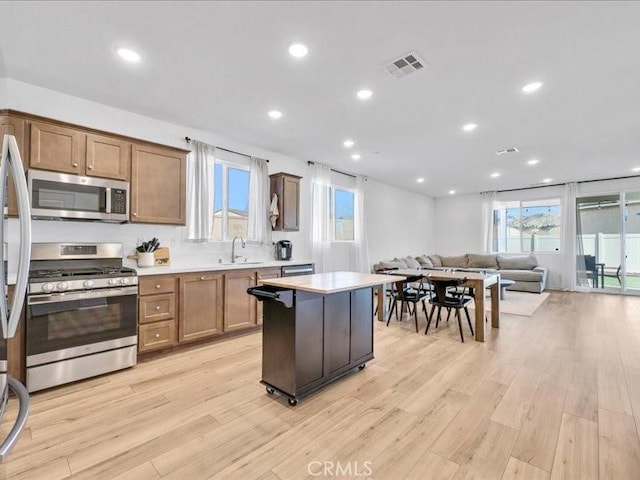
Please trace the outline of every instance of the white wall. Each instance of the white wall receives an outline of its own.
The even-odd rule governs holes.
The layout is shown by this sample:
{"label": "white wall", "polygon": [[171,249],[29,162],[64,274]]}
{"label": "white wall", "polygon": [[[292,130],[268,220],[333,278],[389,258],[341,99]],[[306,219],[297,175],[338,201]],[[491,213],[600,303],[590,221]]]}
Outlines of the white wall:
{"label": "white wall", "polygon": [[[288,239],[294,243],[294,259],[307,260],[310,256],[309,226],[310,210],[310,169],[305,159],[296,159],[222,137],[213,133],[166,122],[10,79],[0,79],[0,109],[8,108],[136,138],[187,149],[184,137],[188,136],[221,147],[255,156],[269,159],[269,173],[282,171],[302,176],[300,202],[300,232],[273,232],[273,240]],[[407,253],[424,252],[432,237],[433,199],[371,181],[373,194],[365,207],[370,212],[367,216],[369,242],[372,261],[379,257]],[[197,264],[230,260],[230,242],[200,243],[186,242],[186,227],[126,224],[118,225],[94,223],[47,221],[34,221],[33,240],[37,242],[54,241],[108,241],[124,243],[126,253],[132,253],[137,241],[158,237],[163,245],[171,247],[172,263],[192,263]],[[331,266],[332,270],[354,269],[353,257],[347,249],[336,246]],[[273,248],[249,244],[240,254],[259,260],[271,259]],[[399,210],[412,206],[409,222],[406,214],[398,215]]]}
{"label": "white wall", "polygon": [[[439,198],[435,199],[435,209],[436,213],[435,228],[437,234],[436,251],[441,254],[452,255],[473,252],[481,252],[483,246],[481,218],[482,214],[482,201],[479,194],[473,194]],[[625,179],[584,183],[578,184],[578,196],[585,195],[611,193],[623,191],[640,191],[640,177]],[[499,193],[497,199],[502,201],[517,200],[529,200],[551,198],[562,198],[564,189],[563,185]],[[535,253],[540,265],[549,268],[548,288],[560,288],[563,253]]]}

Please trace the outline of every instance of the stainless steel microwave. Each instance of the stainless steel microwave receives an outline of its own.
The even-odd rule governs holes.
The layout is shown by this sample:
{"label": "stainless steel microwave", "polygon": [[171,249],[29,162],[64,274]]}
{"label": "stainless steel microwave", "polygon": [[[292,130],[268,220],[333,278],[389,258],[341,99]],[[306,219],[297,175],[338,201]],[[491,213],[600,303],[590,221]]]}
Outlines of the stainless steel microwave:
{"label": "stainless steel microwave", "polygon": [[27,175],[32,217],[36,219],[59,219],[99,221],[117,223],[127,222],[129,218],[129,186],[128,182],[29,169]]}

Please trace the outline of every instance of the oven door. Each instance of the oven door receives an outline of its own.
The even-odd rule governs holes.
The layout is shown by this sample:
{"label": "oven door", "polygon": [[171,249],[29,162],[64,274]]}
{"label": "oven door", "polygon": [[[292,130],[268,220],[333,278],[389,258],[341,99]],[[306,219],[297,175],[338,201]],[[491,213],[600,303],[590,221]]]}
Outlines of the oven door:
{"label": "oven door", "polygon": [[137,287],[124,287],[84,292],[60,293],[44,295],[32,295],[27,298],[26,341],[27,367],[137,344]]}

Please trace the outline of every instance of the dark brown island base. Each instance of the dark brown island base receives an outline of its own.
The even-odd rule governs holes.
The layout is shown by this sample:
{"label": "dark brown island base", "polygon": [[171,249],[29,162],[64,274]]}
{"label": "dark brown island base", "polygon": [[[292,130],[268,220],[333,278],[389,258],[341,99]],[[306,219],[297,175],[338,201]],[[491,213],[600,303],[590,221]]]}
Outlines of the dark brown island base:
{"label": "dark brown island base", "polygon": [[367,361],[373,358],[373,289],[398,280],[397,276],[379,275],[350,272],[325,273],[263,280],[261,286],[249,288],[248,292],[264,302],[262,370],[262,382],[270,395],[276,391],[288,397],[289,405],[296,406],[299,398],[316,390],[357,368],[362,369]]}

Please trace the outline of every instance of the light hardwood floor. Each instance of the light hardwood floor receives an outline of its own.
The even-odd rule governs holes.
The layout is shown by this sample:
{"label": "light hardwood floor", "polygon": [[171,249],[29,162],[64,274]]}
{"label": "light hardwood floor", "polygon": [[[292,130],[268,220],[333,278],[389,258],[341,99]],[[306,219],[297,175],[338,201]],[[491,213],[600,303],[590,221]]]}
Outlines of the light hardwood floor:
{"label": "light hardwood floor", "polygon": [[640,479],[640,298],[590,294],[554,293],[533,317],[502,316],[500,330],[490,330],[486,343],[473,342],[467,330],[465,344],[460,343],[455,320],[425,335],[415,333],[412,321],[392,322],[388,328],[376,321],[375,357],[362,372],[356,372],[304,399],[293,409],[283,400],[266,394],[260,383],[260,333],[256,333],[145,362],[132,369],[33,395],[28,427],[7,463],[1,466],[3,479],[68,479],[257,479],[282,480],[312,478],[325,466],[335,475],[337,464],[348,474],[333,478],[404,479],[569,479],[635,480]]}

